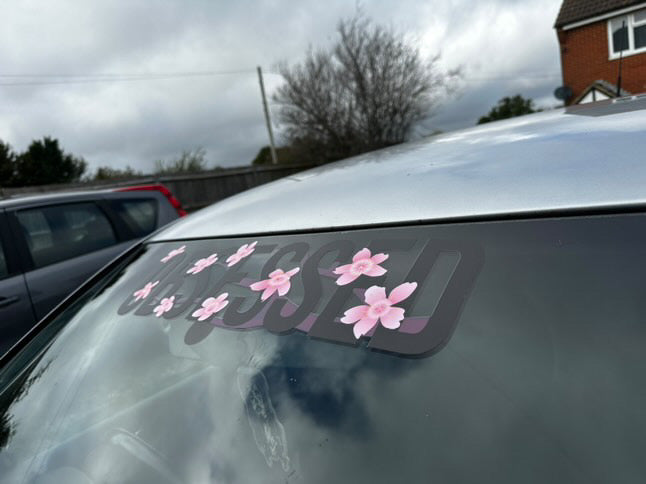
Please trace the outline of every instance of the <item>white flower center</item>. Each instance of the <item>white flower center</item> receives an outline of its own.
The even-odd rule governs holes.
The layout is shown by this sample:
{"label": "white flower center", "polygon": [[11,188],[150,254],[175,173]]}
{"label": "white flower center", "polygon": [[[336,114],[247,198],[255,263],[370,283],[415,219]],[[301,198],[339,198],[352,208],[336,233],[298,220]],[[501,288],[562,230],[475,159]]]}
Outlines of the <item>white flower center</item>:
{"label": "white flower center", "polygon": [[270,285],[274,286],[278,286],[283,284],[288,281],[289,281],[289,276],[282,274],[283,275],[278,275],[271,278],[269,282]]}
{"label": "white flower center", "polygon": [[353,263],[349,271],[354,275],[360,275],[366,272],[371,269],[374,265],[371,259],[367,258],[366,259],[362,259]]}
{"label": "white flower center", "polygon": [[368,315],[372,318],[376,318],[381,316],[388,312],[391,308],[391,303],[387,300],[383,300],[371,305],[368,311]]}

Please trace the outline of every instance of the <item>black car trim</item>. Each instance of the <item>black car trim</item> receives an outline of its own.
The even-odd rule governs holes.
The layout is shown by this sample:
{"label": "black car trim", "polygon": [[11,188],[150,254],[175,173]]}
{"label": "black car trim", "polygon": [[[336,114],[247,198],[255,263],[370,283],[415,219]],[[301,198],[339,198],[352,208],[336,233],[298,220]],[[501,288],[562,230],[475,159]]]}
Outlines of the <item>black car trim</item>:
{"label": "black car trim", "polygon": [[[412,227],[420,225],[440,225],[466,223],[481,223],[503,221],[523,221],[528,220],[562,218],[593,216],[626,215],[646,213],[646,206],[642,204],[631,204],[629,205],[560,209],[498,214],[470,216],[462,216],[432,219],[422,219],[400,222],[389,222],[355,225],[350,225],[264,232],[249,232],[237,234],[230,234],[194,237],[171,238],[146,241],[150,243],[183,242],[192,240],[225,239],[237,239],[272,236],[309,234],[364,230],[380,228]],[[148,237],[153,239],[154,233]],[[175,223],[181,222],[180,218]]]}

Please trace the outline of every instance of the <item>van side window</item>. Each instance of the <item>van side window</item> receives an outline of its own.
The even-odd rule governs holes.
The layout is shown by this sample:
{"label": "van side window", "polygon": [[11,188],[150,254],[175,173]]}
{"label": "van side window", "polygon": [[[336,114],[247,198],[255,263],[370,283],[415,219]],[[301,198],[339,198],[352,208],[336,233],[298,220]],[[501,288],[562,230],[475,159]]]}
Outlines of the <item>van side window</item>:
{"label": "van side window", "polygon": [[0,279],[2,279],[8,276],[9,275],[6,258],[3,245],[1,239],[0,241]]}
{"label": "van side window", "polygon": [[111,200],[112,207],[129,228],[135,237],[143,237],[154,231],[157,226],[157,222],[158,202],[153,199],[131,199],[129,200]]}
{"label": "van side window", "polygon": [[18,211],[16,215],[22,228],[35,268],[41,267],[108,247],[117,243],[114,231],[109,221],[103,212],[93,203],[76,203],[55,206],[41,207]]}

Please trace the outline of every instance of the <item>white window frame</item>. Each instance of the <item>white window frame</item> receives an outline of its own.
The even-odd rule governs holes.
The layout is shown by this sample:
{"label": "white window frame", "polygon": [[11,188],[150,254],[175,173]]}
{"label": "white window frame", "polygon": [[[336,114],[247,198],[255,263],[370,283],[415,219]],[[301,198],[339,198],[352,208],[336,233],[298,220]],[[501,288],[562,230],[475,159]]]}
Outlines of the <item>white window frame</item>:
{"label": "white window frame", "polygon": [[[635,13],[641,13],[645,10],[639,10],[632,13],[612,18],[607,21],[608,43],[609,60],[614,60],[619,59],[623,53],[623,57],[645,53],[646,53],[646,46],[635,50],[634,33],[634,28],[640,26],[646,25],[646,19],[639,22],[635,21]],[[616,21],[625,21],[628,29],[628,48],[620,52],[613,52],[613,46],[612,23]]]}

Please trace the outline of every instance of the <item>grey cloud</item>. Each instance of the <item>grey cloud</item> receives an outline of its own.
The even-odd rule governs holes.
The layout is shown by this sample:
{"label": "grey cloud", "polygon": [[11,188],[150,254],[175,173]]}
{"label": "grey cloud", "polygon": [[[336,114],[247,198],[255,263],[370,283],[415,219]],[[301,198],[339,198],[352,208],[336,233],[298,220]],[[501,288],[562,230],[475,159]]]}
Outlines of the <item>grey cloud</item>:
{"label": "grey cloud", "polygon": [[[288,2],[277,0],[230,2],[194,1],[189,3],[172,0],[145,2],[48,2],[43,0],[27,4],[15,3],[0,6],[0,16],[10,19],[4,29],[0,52],[3,73],[28,74],[130,74],[243,69],[249,72],[215,77],[133,82],[23,86],[0,86],[0,138],[21,150],[33,139],[48,135],[59,138],[65,149],[85,157],[93,169],[101,165],[117,167],[129,165],[148,171],[155,159],[174,157],[185,149],[203,146],[211,163],[229,166],[249,163],[259,148],[267,143],[255,69],[260,64],[267,73],[265,80],[269,94],[280,84],[280,78],[270,73],[277,61],[299,61],[309,45],[324,45],[332,40],[338,18],[353,14],[355,3],[339,0],[324,2]],[[463,66],[466,78],[455,97],[446,99],[433,117],[419,128],[448,130],[471,125],[502,96],[518,93],[547,100],[558,83],[558,51],[552,26],[560,0],[490,0],[486,2],[467,0],[424,2],[417,0],[382,0],[362,3],[363,10],[376,21],[405,32],[418,41],[421,51],[429,56],[442,51],[441,66],[445,69]],[[522,78],[494,78],[519,72],[533,74]],[[16,79],[0,78],[0,84]]]}

